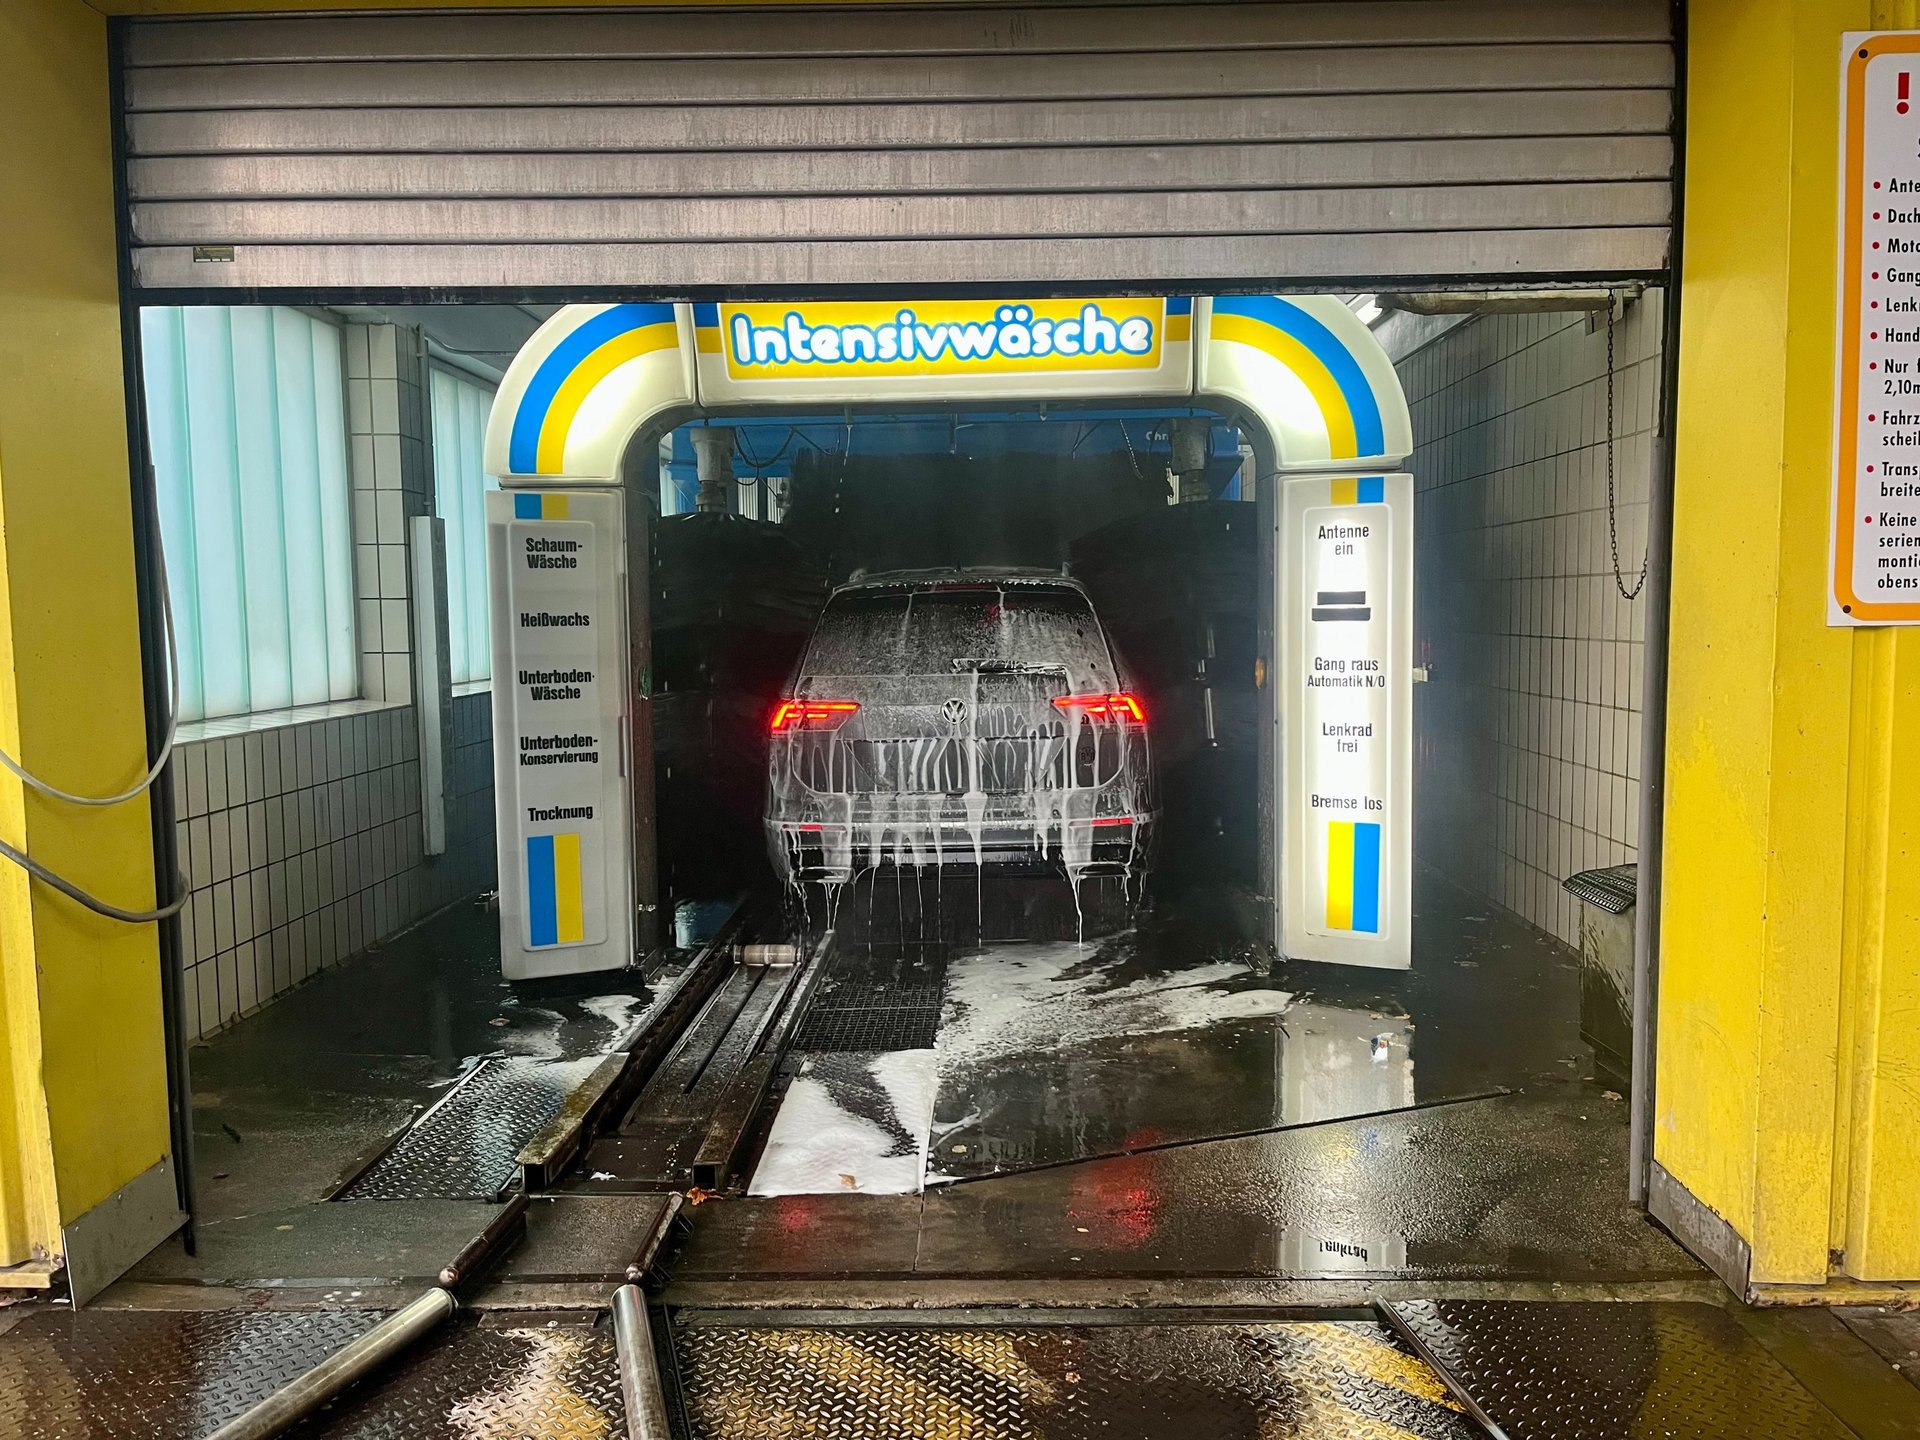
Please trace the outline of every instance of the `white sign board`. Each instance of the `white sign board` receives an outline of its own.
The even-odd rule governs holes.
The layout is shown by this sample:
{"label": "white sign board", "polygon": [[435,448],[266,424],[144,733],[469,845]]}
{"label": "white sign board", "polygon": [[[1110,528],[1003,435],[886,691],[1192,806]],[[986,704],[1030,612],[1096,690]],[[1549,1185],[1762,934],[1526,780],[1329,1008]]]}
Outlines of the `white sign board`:
{"label": "white sign board", "polygon": [[1835,454],[1828,619],[1834,625],[1920,624],[1920,33],[1851,33],[1843,37]]}
{"label": "white sign board", "polygon": [[1282,482],[1280,562],[1276,569],[1281,675],[1282,893],[1276,942],[1287,957],[1391,968],[1410,966],[1411,888],[1412,481],[1409,475],[1290,478]]}
{"label": "white sign board", "polygon": [[512,980],[624,967],[632,957],[629,794],[625,769],[626,631],[625,560],[622,500],[618,492],[572,489],[563,492],[503,491],[486,494],[493,633],[493,708],[503,973]]}

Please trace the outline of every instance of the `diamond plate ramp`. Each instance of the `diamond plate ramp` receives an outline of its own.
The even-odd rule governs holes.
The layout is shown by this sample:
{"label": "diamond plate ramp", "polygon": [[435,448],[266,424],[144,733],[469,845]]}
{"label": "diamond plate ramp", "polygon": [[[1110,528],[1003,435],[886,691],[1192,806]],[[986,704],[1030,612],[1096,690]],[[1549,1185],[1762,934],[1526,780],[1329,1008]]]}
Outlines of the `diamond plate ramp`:
{"label": "diamond plate ramp", "polygon": [[1723,1310],[1699,1303],[1460,1301],[1392,1302],[1385,1311],[1407,1340],[1440,1371],[1494,1433],[1508,1440],[1809,1440],[1845,1440],[1853,1435]]}
{"label": "diamond plate ramp", "polygon": [[364,1388],[353,1390],[316,1418],[288,1433],[291,1440],[513,1440],[614,1440],[627,1434],[611,1330],[569,1319],[554,1322],[517,1320],[501,1323],[461,1323],[424,1341]]}
{"label": "diamond plate ramp", "polygon": [[387,1149],[333,1198],[343,1201],[438,1199],[494,1200],[517,1173],[517,1157],[523,1145],[558,1113],[570,1092],[599,1064],[599,1056],[569,1061],[537,1061],[492,1057],[478,1063]]}
{"label": "diamond plate ramp", "polygon": [[932,1435],[954,1440],[1145,1440],[1149,1437],[1332,1440],[1463,1440],[1480,1434],[1434,1373],[1383,1327],[1366,1323],[1305,1322],[1262,1324],[1065,1324],[1016,1327],[774,1328],[698,1323],[679,1325],[674,1343],[689,1430],[695,1440],[915,1440]]}
{"label": "diamond plate ramp", "polygon": [[377,1323],[383,1315],[367,1311],[260,1312],[244,1311],[137,1313],[99,1310],[78,1313],[48,1310],[25,1316],[0,1339],[0,1436],[43,1437],[47,1440],[121,1440],[203,1436],[239,1415]]}

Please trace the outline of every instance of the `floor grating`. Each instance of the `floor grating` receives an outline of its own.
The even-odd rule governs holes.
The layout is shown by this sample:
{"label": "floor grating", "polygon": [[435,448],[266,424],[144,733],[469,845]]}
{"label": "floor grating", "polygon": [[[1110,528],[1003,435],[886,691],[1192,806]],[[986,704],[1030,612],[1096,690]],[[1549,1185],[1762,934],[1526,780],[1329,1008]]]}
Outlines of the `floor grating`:
{"label": "floor grating", "polygon": [[877,1052],[931,1048],[939,1029],[945,987],[946,947],[914,946],[851,950],[833,955],[806,1015],[797,1027],[788,1049],[798,1052]]}
{"label": "floor grating", "polygon": [[254,1311],[250,1310],[146,1312],[48,1310],[26,1316],[7,1332],[0,1346],[0,1435],[65,1440],[147,1440],[161,1436],[203,1436],[243,1413],[379,1322],[381,1313],[364,1311]]}
{"label": "floor grating", "polygon": [[1466,1396],[1496,1434],[1514,1440],[1774,1440],[1842,1440],[1852,1434],[1724,1310],[1702,1303],[1561,1302],[1432,1300],[1390,1303],[1385,1309],[1397,1328]]}
{"label": "floor grating", "polygon": [[597,1063],[596,1059],[556,1062],[493,1057],[481,1061],[392,1145],[333,1198],[344,1201],[414,1200],[418,1199],[489,1200],[496,1199],[517,1172],[516,1158],[523,1145],[556,1115],[575,1084]]}
{"label": "floor grating", "polygon": [[1480,1433],[1436,1375],[1382,1325],[1357,1322],[1288,1322],[1261,1324],[1042,1325],[1000,1328],[768,1328],[699,1325],[678,1329],[674,1341],[689,1433],[696,1440],[781,1440],[796,1436],[843,1436],[871,1440],[918,1440],[925,1436],[1046,1437],[1050,1440],[1201,1440],[1258,1435],[1265,1440],[1469,1440]]}

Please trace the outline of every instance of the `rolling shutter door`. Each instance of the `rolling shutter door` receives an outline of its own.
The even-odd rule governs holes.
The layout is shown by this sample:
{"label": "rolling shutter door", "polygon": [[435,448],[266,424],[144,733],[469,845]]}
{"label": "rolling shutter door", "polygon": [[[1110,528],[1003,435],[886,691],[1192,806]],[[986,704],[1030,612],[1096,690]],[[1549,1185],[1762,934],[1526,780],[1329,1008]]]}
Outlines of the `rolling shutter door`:
{"label": "rolling shutter door", "polygon": [[135,283],[144,291],[266,289],[294,293],[548,287],[578,293],[981,283],[1356,286],[1652,276],[1666,264],[1671,206],[1673,49],[1665,0],[1301,0],[1265,3],[289,16],[133,22],[123,71]]}

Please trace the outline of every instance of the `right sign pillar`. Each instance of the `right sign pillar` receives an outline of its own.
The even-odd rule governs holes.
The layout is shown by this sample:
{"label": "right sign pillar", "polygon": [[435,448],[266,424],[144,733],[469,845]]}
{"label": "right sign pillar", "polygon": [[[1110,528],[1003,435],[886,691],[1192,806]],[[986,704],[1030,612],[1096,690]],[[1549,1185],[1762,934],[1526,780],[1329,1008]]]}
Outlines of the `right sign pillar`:
{"label": "right sign pillar", "polygon": [[1411,964],[1411,751],[1413,488],[1409,474],[1296,477],[1282,480],[1277,542],[1275,634],[1279,637],[1280,877],[1275,942],[1286,956],[1402,970]]}

